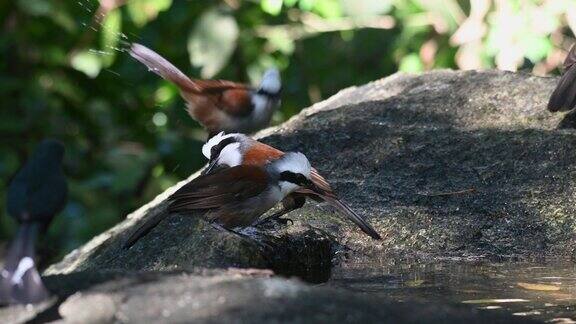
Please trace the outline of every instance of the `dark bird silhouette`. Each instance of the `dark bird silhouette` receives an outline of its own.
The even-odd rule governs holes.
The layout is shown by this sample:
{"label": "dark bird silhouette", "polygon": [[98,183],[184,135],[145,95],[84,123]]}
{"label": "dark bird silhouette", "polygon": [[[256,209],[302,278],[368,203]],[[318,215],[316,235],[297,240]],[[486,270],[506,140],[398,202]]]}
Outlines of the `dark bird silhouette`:
{"label": "dark bird silhouette", "polygon": [[570,50],[563,64],[563,73],[549,100],[548,106],[548,110],[552,112],[563,111],[567,111],[573,109],[576,105],[576,46],[573,46]]}
{"label": "dark bird silhouette", "polygon": [[157,53],[142,45],[134,43],[128,51],[131,56],[146,66],[153,72],[173,83],[179,88],[181,96],[186,101],[189,115],[205,127],[211,136],[221,131],[251,133],[259,130],[269,125],[272,116],[280,103],[281,80],[279,72],[275,69],[270,69],[265,72],[259,87],[255,88],[248,85],[225,80],[205,80],[191,79],[172,64]]}
{"label": "dark bird silhouette", "polygon": [[303,154],[290,152],[266,166],[246,166],[242,165],[224,169],[219,172],[201,175],[188,183],[175,192],[169,199],[168,213],[163,213],[149,219],[131,235],[123,246],[127,249],[170,214],[179,212],[188,213],[196,211],[203,212],[203,217],[215,227],[241,236],[243,235],[233,230],[237,228],[242,228],[255,224],[258,218],[281,201],[288,195],[296,190],[306,188],[312,190],[318,190],[310,178],[311,174],[311,168],[307,158]]}
{"label": "dark bird silhouette", "polygon": [[35,256],[35,243],[37,235],[46,230],[53,217],[63,209],[67,196],[67,185],[61,164],[64,154],[64,147],[60,142],[48,139],[40,143],[29,160],[15,176],[8,187],[7,198],[7,212],[20,224],[16,236],[11,243],[5,259],[0,278],[0,303],[5,304],[28,303],[36,303],[47,298],[49,293],[42,282],[36,267]]}
{"label": "dark bird silhouette", "polygon": [[[211,173],[215,169],[220,170],[226,167],[232,167],[238,165],[247,165],[264,166],[277,160],[283,157],[285,153],[277,149],[253,139],[243,134],[227,134],[221,133],[210,139],[203,147],[202,151],[205,157],[209,159],[209,165],[204,171],[204,173]],[[314,186],[314,190],[306,187],[300,188],[285,197],[283,201],[283,209],[261,221],[263,222],[269,220],[280,220],[280,217],[287,213],[300,208],[305,204],[306,197],[320,202],[326,202],[335,208],[354,223],[366,234],[375,239],[381,239],[381,237],[371,225],[362,217],[356,213],[338,197],[324,177],[320,175],[315,168],[311,168],[310,178]]]}

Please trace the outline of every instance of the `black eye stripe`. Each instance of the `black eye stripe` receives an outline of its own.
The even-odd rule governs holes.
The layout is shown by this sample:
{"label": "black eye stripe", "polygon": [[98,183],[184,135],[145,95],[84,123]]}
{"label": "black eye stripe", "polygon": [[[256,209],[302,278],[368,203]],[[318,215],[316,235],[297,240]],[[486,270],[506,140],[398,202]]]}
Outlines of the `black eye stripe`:
{"label": "black eye stripe", "polygon": [[282,90],[282,88],[281,88],[276,92],[274,93],[266,90],[264,89],[258,89],[257,92],[259,94],[267,96],[271,98],[276,99],[280,97],[280,94]]}
{"label": "black eye stripe", "polygon": [[280,180],[290,182],[299,185],[303,185],[305,184],[310,181],[304,176],[301,174],[294,173],[289,171],[285,171],[280,174]]}
{"label": "black eye stripe", "polygon": [[234,137],[230,137],[225,139],[216,145],[211,148],[211,151],[210,160],[212,160],[218,157],[223,149],[228,145],[236,142],[236,138]]}

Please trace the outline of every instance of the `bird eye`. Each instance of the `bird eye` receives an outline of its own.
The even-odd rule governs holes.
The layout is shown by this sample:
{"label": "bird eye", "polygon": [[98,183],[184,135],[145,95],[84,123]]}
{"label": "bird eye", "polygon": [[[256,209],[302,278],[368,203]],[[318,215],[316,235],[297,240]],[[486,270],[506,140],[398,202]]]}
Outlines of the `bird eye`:
{"label": "bird eye", "polygon": [[211,147],[211,158],[215,158],[219,151],[218,149],[218,145]]}

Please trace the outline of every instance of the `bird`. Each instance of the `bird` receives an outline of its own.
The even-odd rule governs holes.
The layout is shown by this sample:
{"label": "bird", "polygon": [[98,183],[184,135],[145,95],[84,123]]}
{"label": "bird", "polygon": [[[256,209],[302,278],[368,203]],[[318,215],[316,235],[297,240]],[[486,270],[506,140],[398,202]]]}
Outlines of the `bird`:
{"label": "bird", "polygon": [[251,226],[265,213],[296,190],[301,189],[320,191],[311,179],[311,166],[305,155],[298,152],[288,152],[278,159],[263,166],[249,165],[239,165],[211,173],[201,175],[186,184],[169,197],[168,213],[160,213],[148,220],[133,232],[122,246],[126,249],[132,246],[165,218],[174,213],[188,213],[196,211],[204,212],[203,218],[216,228],[240,235],[235,229]]}
{"label": "bird", "polygon": [[548,102],[548,110],[552,112],[563,111],[567,111],[573,109],[576,105],[576,46],[572,46],[563,64],[563,72],[561,77]]}
{"label": "bird", "polygon": [[232,132],[252,133],[268,126],[273,114],[280,105],[281,79],[278,69],[273,68],[266,70],[259,87],[255,88],[245,84],[224,80],[207,80],[191,79],[168,61],[157,53],[145,46],[134,42],[129,49],[130,56],[145,65],[151,71],[176,85],[179,89],[181,95],[186,102],[189,115],[207,129],[210,137],[221,131]]}
{"label": "bird", "polygon": [[0,304],[20,304],[37,303],[49,297],[49,293],[42,281],[36,267],[35,256],[35,242],[38,234],[45,231],[55,215],[59,213],[65,205],[68,193],[67,184],[62,167],[62,162],[64,155],[64,146],[58,141],[51,139],[46,139],[39,144],[26,164],[19,170],[10,183],[7,192],[7,211],[18,223],[17,233],[10,245],[4,261],[3,268],[0,273]]}
{"label": "bird", "polygon": [[[226,134],[223,131],[207,141],[202,148],[202,154],[210,160],[207,168],[202,172],[207,174],[228,167],[233,167],[239,165],[250,165],[263,166],[282,158],[286,153],[273,147],[260,142],[244,134],[238,133]],[[366,234],[374,239],[382,239],[379,233],[362,217],[355,212],[337,196],[327,181],[315,168],[311,168],[311,181],[315,184],[316,191],[309,188],[300,188],[289,195],[283,200],[283,208],[278,212],[261,221],[264,222],[271,220],[280,220],[280,217],[287,213],[300,208],[305,204],[306,198],[310,198],[320,202],[325,202],[334,207],[353,222]]]}

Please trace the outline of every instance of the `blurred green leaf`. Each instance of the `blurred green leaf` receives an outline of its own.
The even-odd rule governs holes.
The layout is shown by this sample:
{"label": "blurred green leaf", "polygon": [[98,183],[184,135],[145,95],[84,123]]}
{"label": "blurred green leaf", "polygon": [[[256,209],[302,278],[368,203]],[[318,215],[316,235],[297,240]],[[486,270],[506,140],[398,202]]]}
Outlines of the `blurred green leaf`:
{"label": "blurred green leaf", "polygon": [[91,78],[95,78],[99,74],[102,67],[101,57],[92,52],[88,51],[81,51],[73,55],[71,59],[71,66],[75,69],[84,73]]}
{"label": "blurred green leaf", "polygon": [[[330,0],[316,0],[313,7],[313,11],[322,17],[327,18],[337,18],[342,16],[342,9],[341,5],[338,1]],[[387,1],[383,0],[381,1]]]}
{"label": "blurred green leaf", "polygon": [[538,37],[535,35],[527,35],[522,41],[525,52],[525,57],[531,61],[535,63],[545,59],[547,55],[553,47],[552,43],[548,37]]}
{"label": "blurred green leaf", "polygon": [[188,42],[188,49],[192,66],[201,67],[201,76],[204,78],[211,78],[219,72],[225,65],[228,61],[236,47],[239,31],[238,26],[234,17],[218,9],[211,9],[203,14],[190,35]]}
{"label": "blurred green leaf", "polygon": [[316,0],[299,0],[299,8],[302,10],[307,11],[311,11],[313,8],[316,2]]}
{"label": "blurred green leaf", "polygon": [[73,32],[77,30],[77,26],[76,23],[72,17],[66,12],[57,10],[52,12],[51,15],[52,20],[57,24],[63,28],[68,32]]}
{"label": "blurred green leaf", "polygon": [[119,9],[115,9],[108,13],[108,14],[102,23],[101,44],[101,47],[103,51],[103,55],[102,60],[103,66],[108,67],[113,63],[116,55],[116,49],[120,40],[122,19],[121,13]]}
{"label": "blurred green leaf", "polygon": [[421,72],[423,69],[423,64],[420,59],[419,55],[415,53],[412,53],[408,55],[404,57],[403,57],[400,63],[399,70],[403,72],[408,72],[412,73],[417,72]]}
{"label": "blurred green leaf", "polygon": [[52,3],[46,0],[18,0],[17,3],[21,10],[33,16],[42,16],[47,15],[51,13],[53,8]]}
{"label": "blurred green leaf", "polygon": [[345,15],[350,16],[356,18],[363,18],[376,16],[384,14],[389,12],[392,8],[392,4],[391,0],[383,0],[379,1],[367,0],[340,0],[342,6],[342,10]]}
{"label": "blurred green leaf", "polygon": [[169,9],[172,3],[172,0],[129,0],[126,5],[129,15],[137,26],[141,27],[145,25],[150,21],[156,18],[159,12]]}
{"label": "blurred green leaf", "polygon": [[262,0],[261,3],[261,7],[263,11],[270,14],[275,16],[277,15],[281,12],[282,8],[283,1],[281,0]]}
{"label": "blurred green leaf", "polygon": [[268,39],[271,45],[274,50],[278,50],[285,54],[290,55],[295,50],[295,45],[293,40],[285,29],[275,29],[271,34]]}

